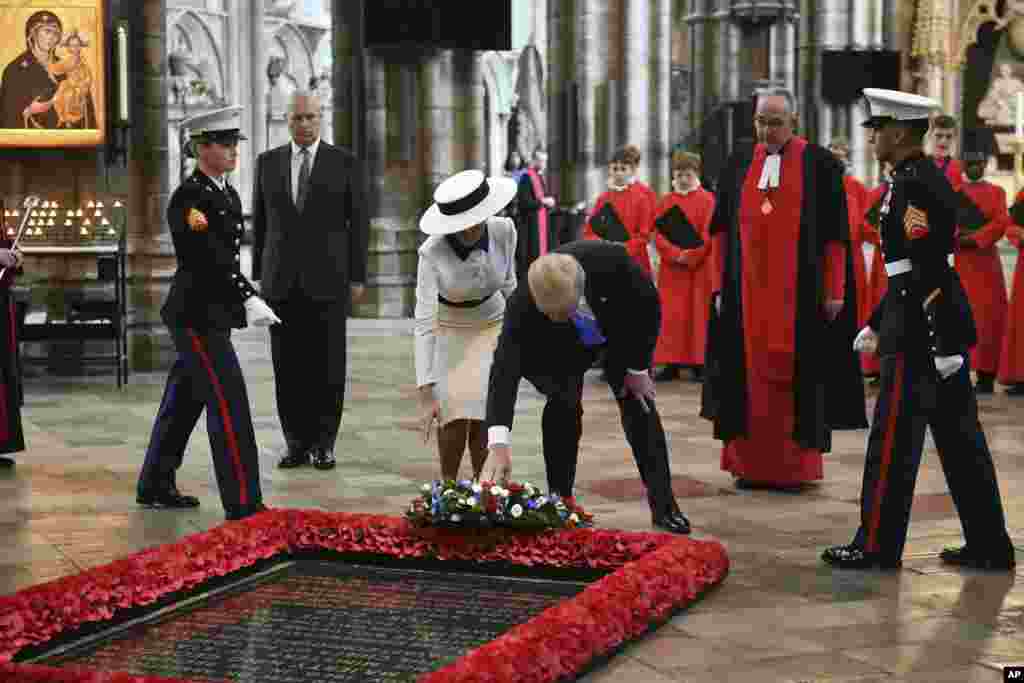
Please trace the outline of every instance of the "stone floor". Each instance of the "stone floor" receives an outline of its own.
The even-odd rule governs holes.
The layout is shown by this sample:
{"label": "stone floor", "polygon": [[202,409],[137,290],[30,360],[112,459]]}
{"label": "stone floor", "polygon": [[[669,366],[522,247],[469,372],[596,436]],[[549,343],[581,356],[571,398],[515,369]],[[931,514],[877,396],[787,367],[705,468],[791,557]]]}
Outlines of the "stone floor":
{"label": "stone floor", "polygon": [[[1013,576],[946,569],[937,560],[939,549],[960,539],[959,526],[931,446],[921,470],[904,570],[897,573],[843,573],[822,566],[817,558],[823,545],[848,541],[857,520],[865,431],[837,434],[834,452],[826,456],[826,482],[802,494],[736,491],[718,466],[719,450],[706,423],[698,418],[699,386],[684,380],[659,387],[659,402],[671,443],[676,492],[695,526],[694,536],[719,538],[729,549],[733,570],[723,584],[706,598],[584,679],[589,683],[688,681],[1002,681],[1002,664],[1024,664],[1024,583],[1015,585]],[[143,511],[134,504],[135,480],[162,389],[164,374],[135,375],[120,393],[109,376],[66,379],[35,375],[27,380],[24,419],[29,448],[14,471],[0,473],[0,595],[78,571],[220,524],[223,518],[202,423],[194,436],[178,483],[184,491],[200,496],[203,505],[196,511]],[[436,454],[423,445],[416,429],[411,336],[408,323],[353,321],[349,352],[350,382],[336,471],[280,471],[273,466],[283,447],[276,415],[266,332],[251,329],[235,336],[249,385],[261,454],[262,486],[269,505],[399,514],[421,482],[436,475]],[[578,493],[602,526],[648,530],[649,517],[613,403],[596,375],[588,376]],[[1011,531],[1024,561],[1024,499],[1011,493],[1024,483],[1024,401],[1000,394],[982,399],[982,416],[996,460]],[[524,382],[515,429],[515,478],[544,482],[539,435],[539,396]]]}

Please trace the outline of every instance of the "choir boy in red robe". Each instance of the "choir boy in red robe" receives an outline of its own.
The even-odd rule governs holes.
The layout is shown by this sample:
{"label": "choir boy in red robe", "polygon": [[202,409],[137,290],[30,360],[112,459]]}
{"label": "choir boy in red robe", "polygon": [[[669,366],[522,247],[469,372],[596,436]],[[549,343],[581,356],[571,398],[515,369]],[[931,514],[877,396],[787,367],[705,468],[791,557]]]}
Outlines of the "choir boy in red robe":
{"label": "choir boy in red robe", "polygon": [[[880,184],[868,192],[866,199],[864,219],[861,223],[861,251],[863,255],[867,277],[863,304],[858,297],[859,313],[866,311],[869,317],[881,302],[886,292],[888,280],[884,265],[879,228],[880,209],[889,184],[887,167],[883,167],[883,179]],[[871,378],[871,384],[877,384],[880,373],[879,357],[874,353],[864,352],[861,356],[861,365],[863,376]]]}
{"label": "choir boy in red robe", "polygon": [[678,207],[703,241],[703,246],[685,249],[675,244],[661,231],[655,229],[655,243],[660,259],[657,284],[662,304],[662,324],[654,355],[654,364],[666,366],[655,376],[656,381],[670,381],[678,379],[681,367],[691,367],[695,381],[700,379],[704,361],[710,294],[710,274],[706,258],[710,245],[709,227],[714,208],[714,196],[700,185],[701,160],[698,155],[677,151],[672,158],[672,191],[662,199],[656,211],[656,220],[665,216],[674,207]]}
{"label": "choir boy in red robe", "polygon": [[1009,301],[1006,330],[1001,349],[998,376],[998,381],[1007,387],[1006,393],[1010,395],[1024,395],[1024,257],[1021,252],[1024,248],[1024,230],[1021,226],[1024,221],[1024,189],[1017,194],[1011,214],[1013,220],[1006,230],[1005,236],[1018,250],[1018,256],[1014,271],[1012,289]]}
{"label": "choir boy in red robe", "polygon": [[986,153],[971,150],[964,153],[966,183],[962,190],[985,216],[987,222],[977,230],[969,231],[959,225],[955,255],[955,267],[966,291],[977,328],[978,342],[971,351],[971,365],[977,373],[976,394],[992,394],[994,379],[999,367],[999,358],[1004,336],[1008,304],[1005,278],[1000,258],[995,245],[1004,234],[1011,221],[1007,210],[1006,193],[1002,188],[984,180],[985,167],[988,159]]}
{"label": "choir boy in red robe", "polygon": [[831,428],[866,427],[864,388],[852,342],[856,333],[857,310],[842,167],[829,151],[794,135],[796,115],[792,94],[782,91],[759,96],[754,119],[759,144],[736,151],[721,174],[711,227],[714,306],[706,355],[706,375],[701,414],[714,422],[714,436],[725,443],[720,465],[735,476],[737,487],[795,488],[823,478],[822,452],[831,449]]}
{"label": "choir boy in red robe", "polygon": [[844,137],[833,138],[828,148],[843,166],[844,170],[843,180],[846,196],[850,230],[850,244],[853,254],[854,272],[857,290],[858,309],[858,325],[862,326],[872,312],[867,308],[870,299],[867,295],[870,261],[860,257],[865,239],[865,216],[869,208],[867,204],[869,194],[866,186],[850,172],[849,151],[849,143]]}
{"label": "choir boy in red robe", "polygon": [[635,176],[641,156],[636,146],[626,145],[615,152],[609,164],[608,189],[598,197],[593,211],[584,226],[583,235],[584,239],[601,239],[593,230],[590,220],[608,203],[613,207],[619,219],[631,236],[629,240],[623,243],[628,252],[649,276],[652,272],[651,264],[647,248],[653,226],[653,215],[656,207],[653,192],[642,187],[634,187],[637,183]]}
{"label": "choir boy in red robe", "polygon": [[958,128],[958,122],[954,117],[947,115],[939,115],[932,120],[930,134],[932,146],[932,155],[935,162],[943,171],[955,191],[959,192],[962,188],[963,182],[963,174],[960,162],[953,157],[953,150]]}

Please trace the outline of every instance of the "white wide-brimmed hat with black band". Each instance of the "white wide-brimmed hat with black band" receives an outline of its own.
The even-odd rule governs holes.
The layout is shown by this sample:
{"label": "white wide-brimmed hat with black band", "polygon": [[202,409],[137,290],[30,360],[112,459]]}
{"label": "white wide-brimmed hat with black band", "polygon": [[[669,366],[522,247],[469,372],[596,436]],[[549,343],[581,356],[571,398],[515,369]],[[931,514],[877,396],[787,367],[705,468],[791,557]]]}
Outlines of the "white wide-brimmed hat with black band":
{"label": "white wide-brimmed hat with black band", "polygon": [[438,186],[434,193],[434,203],[422,216],[419,224],[421,231],[429,235],[442,235],[456,233],[483,222],[503,209],[516,196],[517,184],[512,178],[488,177],[478,170],[467,170],[453,175]]}

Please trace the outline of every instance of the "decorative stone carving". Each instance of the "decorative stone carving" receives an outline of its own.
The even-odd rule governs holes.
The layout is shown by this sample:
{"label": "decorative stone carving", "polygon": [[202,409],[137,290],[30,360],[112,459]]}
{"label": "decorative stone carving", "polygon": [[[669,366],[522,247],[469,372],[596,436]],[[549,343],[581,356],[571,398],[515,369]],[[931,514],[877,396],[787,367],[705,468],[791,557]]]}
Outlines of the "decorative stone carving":
{"label": "decorative stone carving", "polygon": [[995,0],[974,0],[972,5],[965,18],[958,33],[960,42],[958,49],[952,61],[953,65],[959,67],[966,63],[966,53],[969,46],[977,42],[979,28],[988,23],[994,23],[997,30],[1010,27],[1010,48],[1019,55],[1024,54],[1024,25],[1018,19],[1024,16],[1024,0],[1005,0],[1000,13],[1000,3]]}
{"label": "decorative stone carving", "polygon": [[999,65],[999,75],[993,80],[989,90],[979,105],[977,112],[978,116],[992,126],[1009,126],[1015,123],[1017,115],[1017,94],[1024,91],[1024,82],[1015,75],[1012,64],[1005,62]]}
{"label": "decorative stone carving", "polygon": [[515,147],[523,159],[530,160],[535,149],[539,147],[546,149],[547,145],[543,66],[537,48],[532,44],[526,46],[520,54],[516,87],[517,105],[515,114],[518,132]]}

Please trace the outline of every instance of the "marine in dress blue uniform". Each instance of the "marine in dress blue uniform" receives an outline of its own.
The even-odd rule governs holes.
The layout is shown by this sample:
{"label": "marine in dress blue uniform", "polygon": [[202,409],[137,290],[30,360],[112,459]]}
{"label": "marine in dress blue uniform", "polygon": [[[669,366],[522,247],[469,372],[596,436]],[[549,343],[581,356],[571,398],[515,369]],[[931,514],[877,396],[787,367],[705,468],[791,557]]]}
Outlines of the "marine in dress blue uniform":
{"label": "marine in dress blue uniform", "polygon": [[825,549],[822,560],[840,568],[895,568],[901,564],[926,427],[930,426],[950,492],[959,514],[967,543],[963,547],[946,549],[940,556],[947,563],[987,569],[1008,569],[1014,566],[1014,553],[1006,529],[993,463],[978,417],[977,404],[969,372],[968,351],[976,342],[975,324],[962,285],[947,259],[954,245],[958,199],[946,176],[922,150],[922,140],[928,129],[928,114],[938,104],[926,98],[896,91],[864,89],[872,116],[864,125],[872,130],[878,161],[893,163],[892,179],[881,207],[881,238],[889,290],[854,344],[858,350],[875,350],[880,357],[881,371],[880,391],[869,437],[861,497],[861,523],[852,543]]}
{"label": "marine in dress blue uniform", "polygon": [[138,484],[138,503],[148,507],[194,507],[199,501],[178,491],[175,478],[189,438],[204,408],[219,490],[227,519],[238,519],[263,510],[257,449],[244,376],[230,338],[232,329],[279,321],[240,270],[240,246],[244,229],[240,195],[222,178],[225,172],[233,169],[238,140],[243,139],[237,123],[241,107],[231,107],[195,117],[181,124],[189,129],[191,150],[199,159],[199,168],[172,194],[167,211],[178,267],[161,314],[170,331],[177,355],[169,375]]}

